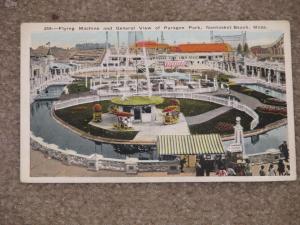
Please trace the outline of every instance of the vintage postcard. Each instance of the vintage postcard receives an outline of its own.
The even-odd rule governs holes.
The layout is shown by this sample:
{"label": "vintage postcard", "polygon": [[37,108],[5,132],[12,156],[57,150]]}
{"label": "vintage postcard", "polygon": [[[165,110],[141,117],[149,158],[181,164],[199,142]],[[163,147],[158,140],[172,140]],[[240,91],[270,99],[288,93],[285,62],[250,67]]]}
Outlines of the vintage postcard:
{"label": "vintage postcard", "polygon": [[163,22],[99,23],[25,23],[21,25],[21,181],[36,183],[57,182],[61,183],[124,182],[217,182],[283,181],[296,179],[295,145],[290,28],[289,21],[219,21],[215,22]]}

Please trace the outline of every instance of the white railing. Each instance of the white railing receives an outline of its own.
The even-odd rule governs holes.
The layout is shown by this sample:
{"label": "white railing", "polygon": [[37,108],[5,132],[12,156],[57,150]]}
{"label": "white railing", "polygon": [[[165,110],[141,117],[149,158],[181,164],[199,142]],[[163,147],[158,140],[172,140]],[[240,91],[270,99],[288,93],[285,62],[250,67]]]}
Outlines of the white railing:
{"label": "white railing", "polygon": [[100,96],[96,95],[90,95],[92,96],[80,97],[78,98],[61,101],[58,101],[53,104],[54,110],[58,110],[61,109],[78,105],[83,104],[90,103],[98,101],[107,100],[111,99],[111,98],[116,96],[114,95]]}
{"label": "white railing", "polygon": [[[244,112],[253,118],[252,122],[251,120],[250,129],[252,130],[258,125],[259,121],[259,117],[257,113],[252,109],[246,105],[243,104],[233,99],[229,99],[213,96],[196,93],[184,92],[175,92],[155,93],[153,91],[153,95],[157,95],[168,98],[184,98],[211,102],[225,106],[231,107]],[[91,103],[92,102],[104,100],[109,100],[111,98],[122,94],[115,93],[114,95],[111,94],[103,96],[94,95],[92,96],[80,97],[80,98],[61,101],[56,102],[53,106],[55,110],[61,109],[81,104]],[[136,93],[136,95],[144,95],[149,92],[142,93]]]}
{"label": "white railing", "polygon": [[[168,90],[152,91],[152,95],[161,95],[165,93],[209,93],[218,91],[219,88],[217,87],[209,87],[207,88],[203,88],[187,89],[189,90],[184,89],[180,89],[172,90],[173,89]],[[128,96],[135,95],[148,95],[148,92],[146,91],[138,91],[140,92],[132,91],[111,91],[97,90],[97,94],[100,96],[113,95],[117,96],[120,95],[130,95]]]}
{"label": "white railing", "polygon": [[96,153],[89,155],[78,154],[76,151],[70,150],[66,150],[60,149],[57,145],[53,144],[48,144],[41,138],[31,134],[30,141],[31,149],[34,150],[40,151],[50,158],[56,159],[61,161],[69,165],[77,165],[89,168],[89,169],[96,170],[102,169],[107,170],[122,171],[127,172],[128,168],[127,169],[126,165],[136,165],[136,172],[148,172],[163,171],[167,172],[170,168],[170,166],[177,166],[179,170],[179,161],[176,160],[172,161],[146,160],[140,160],[136,158],[117,159],[111,158],[107,158],[103,157],[103,155]]}
{"label": "white railing", "polygon": [[43,90],[50,86],[59,85],[64,85],[69,84],[71,83],[73,79],[68,75],[55,75],[53,79],[45,81],[42,83],[38,85],[31,87],[30,94],[30,103],[34,102],[34,101],[39,95],[37,93],[38,89],[41,94]]}

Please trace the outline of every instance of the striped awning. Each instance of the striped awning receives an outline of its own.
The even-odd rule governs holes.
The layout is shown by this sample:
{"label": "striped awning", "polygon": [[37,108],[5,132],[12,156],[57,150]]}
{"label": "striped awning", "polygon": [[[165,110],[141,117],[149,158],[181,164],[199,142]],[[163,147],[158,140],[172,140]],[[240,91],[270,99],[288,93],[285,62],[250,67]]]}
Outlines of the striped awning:
{"label": "striped awning", "polygon": [[225,154],[224,150],[220,135],[218,134],[205,134],[201,135],[164,135],[158,136],[157,145],[158,155],[187,155],[210,154]]}

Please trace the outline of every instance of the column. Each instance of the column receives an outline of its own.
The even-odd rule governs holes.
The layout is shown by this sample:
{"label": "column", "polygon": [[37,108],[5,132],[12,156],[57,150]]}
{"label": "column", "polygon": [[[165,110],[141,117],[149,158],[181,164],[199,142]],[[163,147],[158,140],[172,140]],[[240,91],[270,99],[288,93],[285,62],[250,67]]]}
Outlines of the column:
{"label": "column", "polygon": [[257,78],[260,79],[261,79],[261,68],[257,68]]}
{"label": "column", "polygon": [[245,63],[244,68],[244,75],[247,76],[247,65]]}
{"label": "column", "polygon": [[87,80],[87,74],[86,72],[85,79],[85,87],[87,88],[88,87]]}
{"label": "column", "polygon": [[252,66],[252,77],[253,79],[255,75],[254,66]]}
{"label": "column", "polygon": [[236,71],[240,76],[240,70],[239,65],[240,64],[236,63]]}
{"label": "column", "polygon": [[268,69],[267,78],[267,82],[270,83],[271,83],[271,69]]}
{"label": "column", "polygon": [[280,82],[280,71],[277,71],[275,72],[276,76],[276,81],[277,85],[281,85]]}
{"label": "column", "polygon": [[215,76],[213,80],[214,84],[214,87],[217,88],[218,86],[217,80]]}
{"label": "column", "polygon": [[235,144],[240,145],[241,147],[243,159],[247,158],[246,151],[245,153],[244,137],[243,132],[243,128],[240,123],[241,119],[240,117],[236,117],[236,125],[234,127],[234,140]]}

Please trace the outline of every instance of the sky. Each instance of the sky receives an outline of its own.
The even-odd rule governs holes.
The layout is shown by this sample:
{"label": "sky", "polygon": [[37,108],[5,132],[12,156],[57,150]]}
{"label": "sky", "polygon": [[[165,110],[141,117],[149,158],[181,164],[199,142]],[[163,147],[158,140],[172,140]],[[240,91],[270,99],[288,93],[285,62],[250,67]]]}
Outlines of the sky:
{"label": "sky", "polygon": [[[50,42],[52,47],[53,46],[68,48],[74,47],[76,44],[83,43],[105,43],[105,31],[97,32],[90,31],[74,32],[49,32],[32,33],[32,40],[31,47],[36,48],[39,46],[44,45],[48,42]],[[197,43],[210,42],[210,31],[164,31],[164,36],[165,42],[169,44],[192,43]],[[247,42],[250,47],[256,45],[270,44],[279,38],[282,33],[277,31],[265,32],[259,31],[261,32],[247,32]],[[149,40],[156,41],[158,37],[160,41],[161,32],[151,31],[143,31],[144,40]],[[128,32],[120,31],[119,33],[120,41],[120,45],[123,44],[127,45],[128,41]],[[108,39],[111,44],[116,45],[117,43],[117,32],[113,31],[108,33]],[[242,33],[240,32],[227,31],[225,32],[214,32],[214,35],[237,35]]]}

